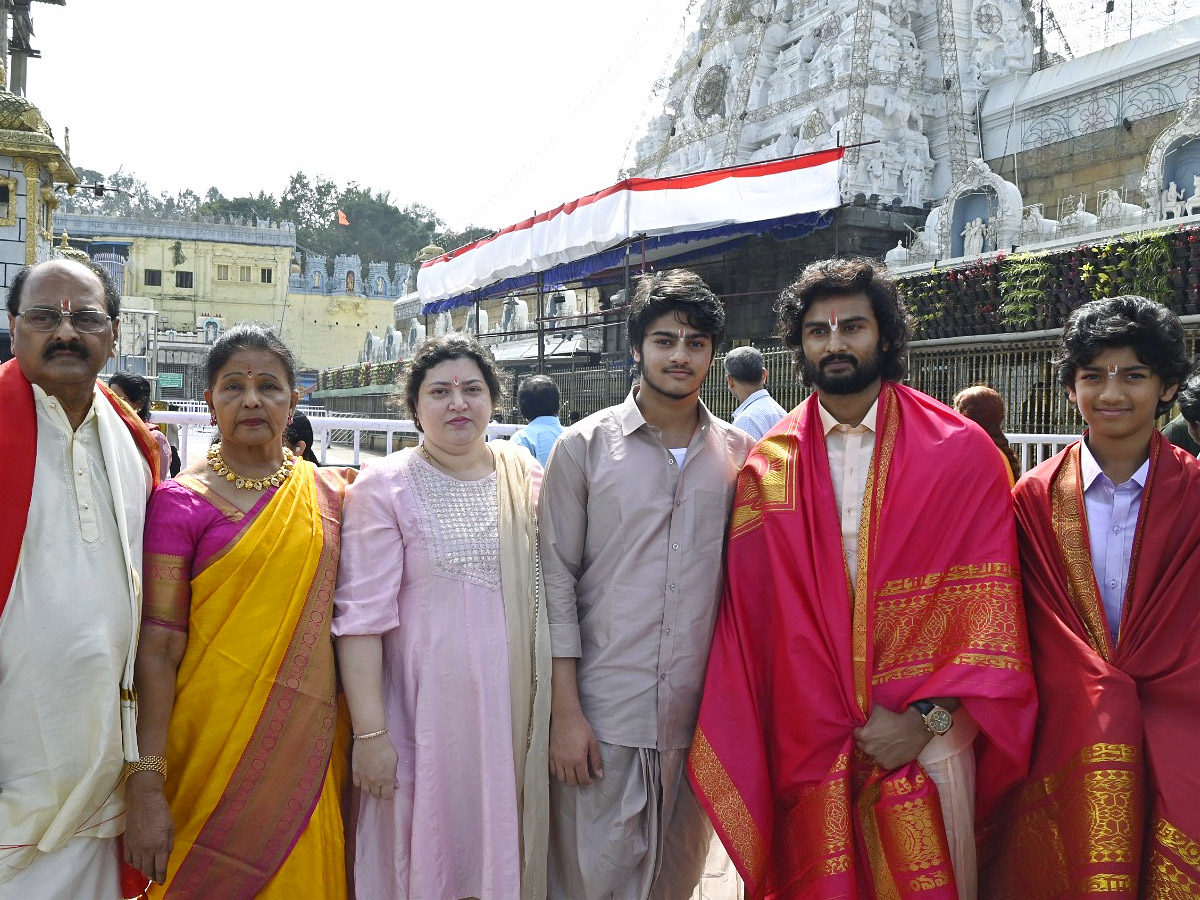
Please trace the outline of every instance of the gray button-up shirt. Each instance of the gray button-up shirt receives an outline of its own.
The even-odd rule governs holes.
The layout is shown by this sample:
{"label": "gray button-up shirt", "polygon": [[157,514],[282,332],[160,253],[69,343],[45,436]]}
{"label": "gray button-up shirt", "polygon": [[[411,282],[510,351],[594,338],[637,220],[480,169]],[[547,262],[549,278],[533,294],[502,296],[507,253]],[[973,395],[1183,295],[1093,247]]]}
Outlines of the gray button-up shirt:
{"label": "gray button-up shirt", "polygon": [[631,393],[625,402],[584,419],[562,435],[543,479],[539,506],[542,564],[545,579],[553,656],[578,658],[577,675],[582,710],[601,742],[667,750],[688,748],[694,731],[716,611],[722,588],[723,547],[738,472],[755,441],[743,432],[713,417],[703,405],[681,469],[657,429],[646,422]]}

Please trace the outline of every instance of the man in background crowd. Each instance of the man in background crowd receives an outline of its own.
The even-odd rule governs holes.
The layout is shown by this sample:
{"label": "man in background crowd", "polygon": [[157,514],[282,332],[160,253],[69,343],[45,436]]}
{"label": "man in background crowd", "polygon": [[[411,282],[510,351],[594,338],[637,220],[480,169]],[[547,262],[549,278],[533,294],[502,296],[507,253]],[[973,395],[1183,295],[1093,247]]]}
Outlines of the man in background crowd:
{"label": "man in background crowd", "polygon": [[744,346],[735,348],[725,355],[724,363],[728,388],[737,398],[740,404],[733,413],[732,424],[759,440],[781,419],[786,415],[786,411],[772,398],[766,387],[768,374],[760,351],[753,347]]}
{"label": "man in background crowd", "polygon": [[528,449],[545,468],[552,449],[564,429],[558,417],[560,406],[560,394],[557,384],[547,375],[533,375],[522,380],[517,393],[517,401],[521,414],[529,424],[514,434],[511,439],[515,443]]}

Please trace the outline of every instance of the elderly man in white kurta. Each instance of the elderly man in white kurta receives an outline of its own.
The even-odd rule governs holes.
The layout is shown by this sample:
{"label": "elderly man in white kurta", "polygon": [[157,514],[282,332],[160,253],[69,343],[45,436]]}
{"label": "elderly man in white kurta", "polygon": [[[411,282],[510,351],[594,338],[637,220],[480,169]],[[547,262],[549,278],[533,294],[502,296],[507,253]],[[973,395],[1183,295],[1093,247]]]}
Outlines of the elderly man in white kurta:
{"label": "elderly man in white kurta", "polygon": [[14,359],[0,367],[0,456],[7,464],[0,535],[0,898],[110,899],[121,896],[117,837],[125,827],[122,776],[126,760],[139,761],[133,729],[132,670],[140,614],[141,550],[145,506],[156,477],[152,440],[132,412],[96,383],[96,375],[113,353],[120,299],[105,275],[94,266],[69,260],[51,260],[21,272],[11,285],[7,304]]}

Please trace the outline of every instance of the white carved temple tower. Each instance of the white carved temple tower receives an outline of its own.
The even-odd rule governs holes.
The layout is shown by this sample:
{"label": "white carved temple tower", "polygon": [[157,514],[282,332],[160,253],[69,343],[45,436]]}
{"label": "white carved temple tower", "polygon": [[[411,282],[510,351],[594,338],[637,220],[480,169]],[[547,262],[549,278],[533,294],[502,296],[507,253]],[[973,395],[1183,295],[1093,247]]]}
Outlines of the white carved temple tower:
{"label": "white carved temple tower", "polygon": [[634,175],[661,176],[782,157],[835,146],[877,142],[848,151],[842,188],[848,202],[859,193],[880,203],[918,209],[941,196],[966,172],[970,160],[981,156],[976,111],[981,94],[993,83],[1032,71],[1034,42],[1031,17],[1018,0],[704,0],[698,22],[673,70],[664,106],[637,144]]}

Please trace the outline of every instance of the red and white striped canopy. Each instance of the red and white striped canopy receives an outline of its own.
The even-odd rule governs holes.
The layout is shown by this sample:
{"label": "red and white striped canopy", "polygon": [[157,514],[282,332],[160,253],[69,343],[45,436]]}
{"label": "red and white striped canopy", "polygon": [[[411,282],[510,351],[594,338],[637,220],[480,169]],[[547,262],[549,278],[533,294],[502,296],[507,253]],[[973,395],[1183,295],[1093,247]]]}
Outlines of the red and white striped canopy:
{"label": "red and white striped canopy", "polygon": [[530,274],[588,257],[637,237],[689,232],[831,209],[839,204],[839,173],[844,147],[797,157],[657,179],[632,178],[505,228],[498,233],[423,263],[418,274],[418,293],[424,303],[454,297],[518,275]]}

